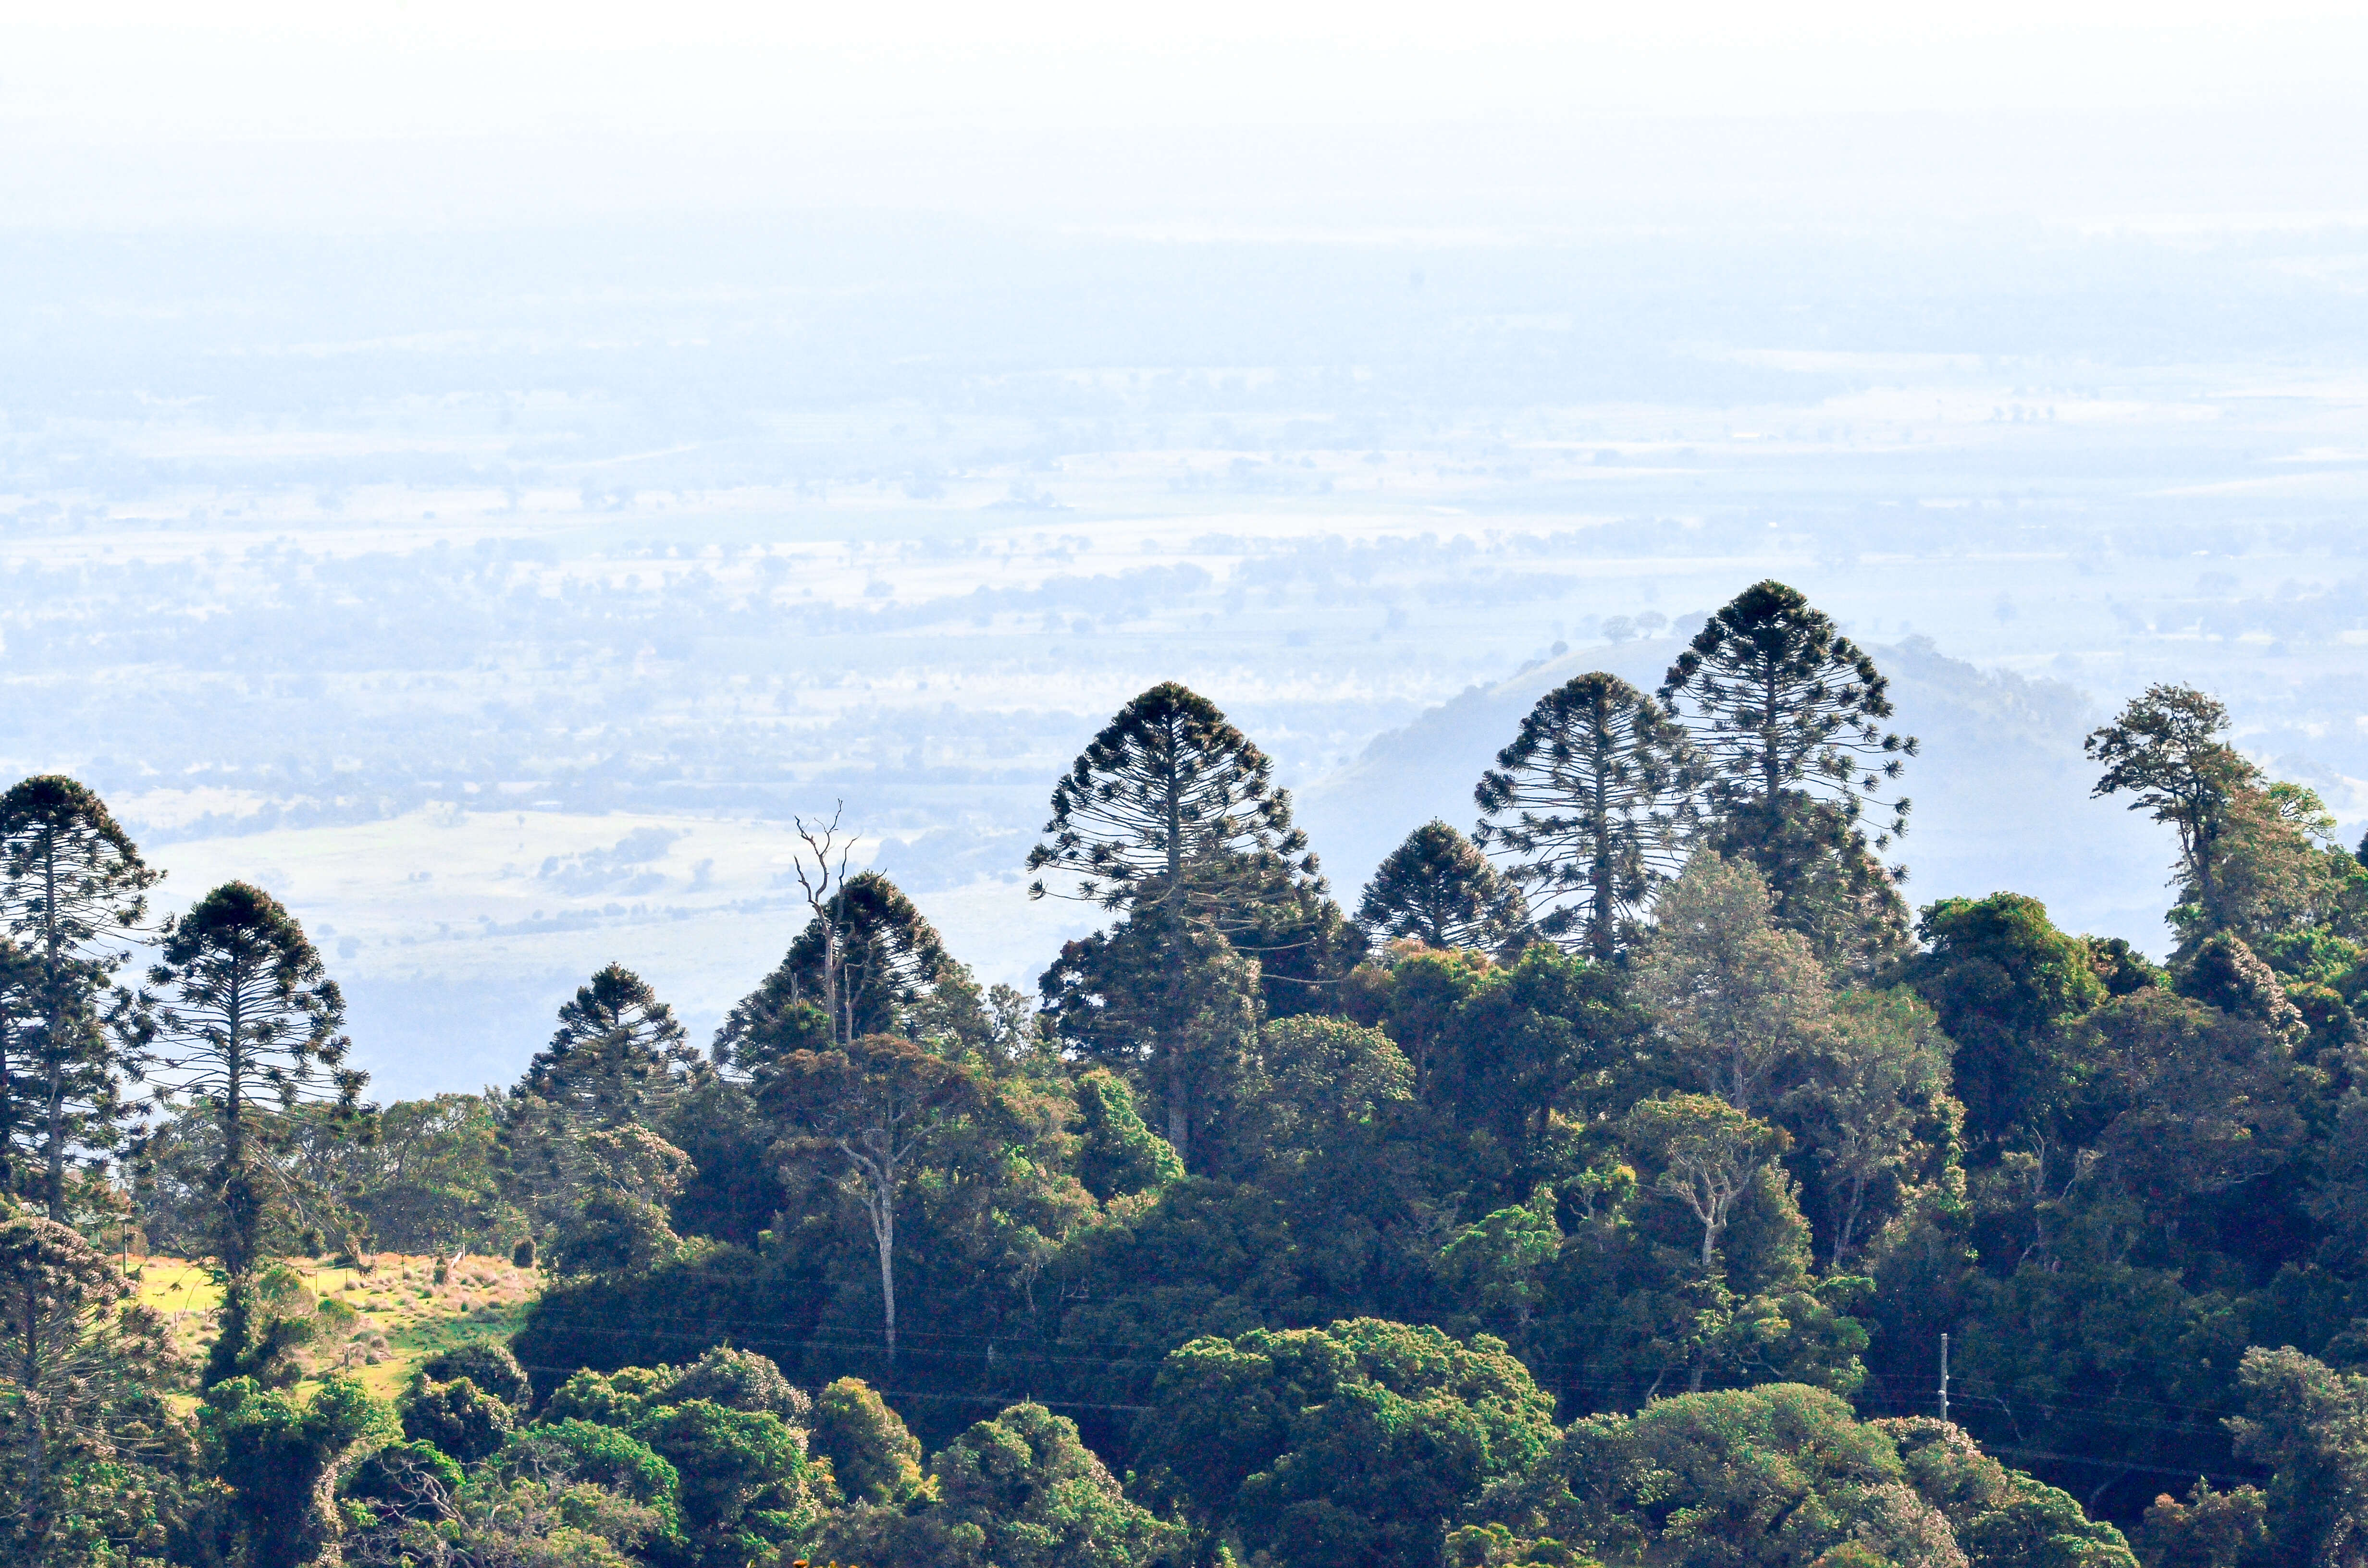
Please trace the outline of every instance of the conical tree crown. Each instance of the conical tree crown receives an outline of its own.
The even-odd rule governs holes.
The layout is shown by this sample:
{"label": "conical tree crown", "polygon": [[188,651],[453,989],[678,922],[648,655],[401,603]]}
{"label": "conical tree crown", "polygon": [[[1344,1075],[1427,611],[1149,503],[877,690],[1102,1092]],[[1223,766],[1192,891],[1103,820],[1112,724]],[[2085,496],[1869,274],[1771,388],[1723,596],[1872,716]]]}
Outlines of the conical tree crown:
{"label": "conical tree crown", "polygon": [[242,1092],[278,1099],[283,1107],[328,1096],[350,1102],[361,1075],[339,1070],[350,1044],[340,1031],[345,1009],[341,993],[295,917],[270,894],[248,883],[234,881],[219,886],[166,927],[166,937],[149,983],[163,998],[149,1005],[151,1070],[168,1086],[202,1099]]}
{"label": "conical tree crown", "polygon": [[550,1103],[579,1129],[605,1128],[644,1119],[679,1090],[683,1079],[697,1067],[698,1055],[671,1010],[636,972],[612,962],[595,974],[558,1012],[559,1026],[547,1048],[533,1058],[519,1085],[521,1093]]}
{"label": "conical tree crown", "polygon": [[1574,677],[1541,699],[1474,790],[1484,815],[1475,833],[1477,843],[1502,857],[1504,872],[1540,914],[1539,930],[1607,958],[1622,945],[1658,886],[1680,869],[1698,820],[1695,794],[1704,779],[1704,762],[1663,705],[1613,675],[1595,671]]}
{"label": "conical tree crown", "polygon": [[1317,881],[1317,863],[1292,818],[1289,792],[1272,785],[1272,762],[1203,697],[1170,681],[1147,690],[1121,710],[1080,756],[1054,789],[1045,840],[1030,850],[1028,869],[1054,873],[1031,884],[1031,897],[1057,892],[1117,910],[1146,897],[1206,913],[1222,905],[1225,888],[1243,869],[1281,869],[1294,880]]}
{"label": "conical tree crown", "polygon": [[1435,820],[1415,830],[1382,864],[1365,888],[1358,910],[1358,921],[1381,939],[1413,937],[1436,947],[1470,949],[1491,953],[1503,952],[1525,940],[1529,930],[1528,910],[1520,890],[1497,872],[1473,841],[1445,822]]}
{"label": "conical tree crown", "polygon": [[824,1043],[805,1038],[812,1026],[799,1017],[799,1008],[824,1006],[826,921],[837,926],[842,973],[843,1039],[898,1031],[903,1013],[935,986],[952,962],[937,930],[888,877],[875,870],[852,876],[794,940],[779,966],[734,1006],[718,1031],[714,1050],[717,1061],[753,1068],[769,1055]]}
{"label": "conical tree crown", "polygon": [[1903,759],[1915,754],[1918,743],[1882,727],[1893,711],[1884,679],[1870,658],[1795,589],[1771,580],[1752,585],[1713,617],[1667,674],[1659,697],[1689,722],[1696,744],[1709,759],[1712,801],[1724,814],[1748,810],[1773,811],[1782,794],[1793,790],[1824,799],[1855,824],[1869,803],[1893,813],[1874,840],[1878,850],[1905,829],[1908,801],[1877,799],[1901,775]]}

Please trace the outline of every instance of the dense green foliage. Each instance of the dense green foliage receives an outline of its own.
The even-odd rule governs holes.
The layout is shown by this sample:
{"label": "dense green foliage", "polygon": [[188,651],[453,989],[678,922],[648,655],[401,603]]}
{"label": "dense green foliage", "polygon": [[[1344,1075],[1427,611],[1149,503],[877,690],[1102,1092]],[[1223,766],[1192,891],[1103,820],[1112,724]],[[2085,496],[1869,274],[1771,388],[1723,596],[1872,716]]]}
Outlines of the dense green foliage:
{"label": "dense green foliage", "polygon": [[[2229,747],[2211,699],[2157,687],[2093,740],[2101,795],[2130,795],[2177,833],[2170,960],[2060,929],[2026,896],[1941,896],[1909,922],[1884,851],[1905,826],[1904,763],[1881,672],[1795,592],[1762,583],[1713,619],[1654,696],[1585,676],[1543,703],[1481,785],[1474,838],[1430,823],[1383,867],[1351,920],[1331,899],[1264,756],[1201,697],[1166,686],[1128,705],[1061,781],[1034,868],[1109,915],[1053,959],[1038,998],[979,987],[893,882],[870,871],[814,884],[812,918],[702,1056],[641,979],[611,963],[581,989],[516,1088],[359,1111],[336,1061],[335,988],[290,921],[255,889],[238,894],[284,957],[220,1043],[188,1021],[228,889],[183,921],[144,1006],[89,963],[66,1016],[119,1021],[85,1056],[83,1161],[106,1153],[122,1085],[143,1074],[177,1083],[129,1184],[68,1184],[68,1218],[92,1230],[130,1203],[149,1232],[219,1256],[240,1290],[193,1421],[164,1398],[180,1381],[105,1257],[71,1224],[20,1215],[0,1230],[13,1350],[0,1378],[11,1544],[25,1562],[250,1568],[313,1562],[780,1568],[799,1556],[967,1568],[1645,1563],[1681,1568],[2311,1568],[2356,1561],[2368,1528],[2368,879],[2308,790],[2270,779]],[[334,1378],[297,1390],[302,1292],[270,1254],[416,1241],[541,1257],[547,1281],[513,1343],[445,1351],[390,1406]],[[234,1102],[188,1065],[245,1041],[281,1065],[270,1096]],[[8,1049],[50,1028],[39,964],[0,955]],[[17,1132],[20,1197],[49,1196]],[[1945,1334],[1951,1423],[1936,1415]]]}

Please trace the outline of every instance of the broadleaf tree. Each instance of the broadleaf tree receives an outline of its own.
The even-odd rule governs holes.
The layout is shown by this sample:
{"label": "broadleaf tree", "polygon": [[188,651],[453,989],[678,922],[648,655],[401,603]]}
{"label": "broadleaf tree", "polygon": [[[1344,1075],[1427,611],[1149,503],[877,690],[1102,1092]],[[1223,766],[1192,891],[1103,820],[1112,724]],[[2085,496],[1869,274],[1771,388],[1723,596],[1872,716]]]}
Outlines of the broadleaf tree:
{"label": "broadleaf tree", "polygon": [[780,1150],[785,1160],[836,1175],[862,1210],[875,1245],[881,1286],[883,1342],[892,1359],[897,1346],[895,1277],[896,1222],[906,1188],[928,1141],[949,1119],[976,1108],[982,1097],[975,1070],[932,1054],[911,1040],[873,1034],[829,1050],[796,1051],[772,1064],[757,1085],[758,1102],[785,1129]]}

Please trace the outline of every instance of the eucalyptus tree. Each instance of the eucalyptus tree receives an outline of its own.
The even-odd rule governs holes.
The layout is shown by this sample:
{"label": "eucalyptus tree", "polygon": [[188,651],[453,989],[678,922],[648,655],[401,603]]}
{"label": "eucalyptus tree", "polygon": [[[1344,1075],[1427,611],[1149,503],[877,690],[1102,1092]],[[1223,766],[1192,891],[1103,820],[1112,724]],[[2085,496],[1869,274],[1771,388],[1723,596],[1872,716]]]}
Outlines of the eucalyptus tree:
{"label": "eucalyptus tree", "polygon": [[219,1139],[214,1187],[217,1255],[229,1279],[222,1329],[207,1370],[210,1383],[248,1369],[256,1350],[252,1284],[268,1219],[303,1201],[278,1159],[300,1132],[308,1107],[328,1106],[339,1116],[356,1116],[365,1075],[348,1066],[343,995],[296,918],[272,896],[249,883],[232,881],[214,889],[184,915],[166,920],[160,957],[140,998],[139,1032],[152,1083],[214,1121]]}
{"label": "eucalyptus tree", "polygon": [[1380,939],[1414,938],[1442,949],[1463,948],[1505,957],[1520,946],[1531,932],[1528,909],[1520,888],[1498,872],[1473,841],[1443,821],[1435,820],[1417,828],[1383,861],[1363,891],[1356,916],[1360,924]]}
{"label": "eucalyptus tree", "polygon": [[768,1065],[759,1080],[758,1101],[785,1129],[780,1155],[793,1165],[817,1166],[840,1177],[861,1207],[874,1240],[881,1289],[884,1345],[892,1360],[897,1350],[895,1274],[896,1221],[902,1202],[928,1142],[949,1119],[978,1108],[982,1099],[978,1073],[971,1067],[934,1055],[909,1040],[872,1034],[828,1051],[796,1051]]}
{"label": "eucalyptus tree", "polygon": [[2225,739],[2231,720],[2220,700],[2189,687],[2157,683],[2128,704],[2113,722],[2093,731],[2084,742],[2085,754],[2106,767],[2091,792],[2096,798],[2127,792],[2130,810],[2146,810],[2178,833],[2182,872],[2189,881],[2208,889],[2222,814],[2231,795],[2258,779],[2258,773]]}
{"label": "eucalyptus tree", "polygon": [[1695,792],[1703,779],[1702,762],[1662,703],[1608,673],[1578,675],[1540,699],[1474,790],[1483,816],[1474,838],[1505,857],[1504,872],[1541,914],[1539,931],[1606,960],[1623,945],[1657,886],[1681,869],[1696,822]]}
{"label": "eucalyptus tree", "polygon": [[[37,965],[31,1008],[39,1022],[17,1050],[29,1087],[17,1103],[32,1114],[18,1135],[38,1161],[37,1190],[51,1219],[67,1219],[67,1171],[77,1153],[102,1154],[117,1147],[127,1109],[120,1089],[127,1066],[106,1023],[129,998],[114,980],[142,932],[148,892],[160,878],[96,793],[70,778],[47,775],[26,778],[0,796],[0,924]],[[27,1186],[14,1149],[0,1149],[11,1186]]]}
{"label": "eucalyptus tree", "polygon": [[[1771,580],[1754,585],[1713,615],[1668,672],[1658,696],[1686,723],[1703,759],[1706,804],[1713,818],[1712,841],[1724,854],[1748,858],[1768,880],[1781,921],[1810,936],[1827,960],[1896,948],[1905,940],[1906,911],[1894,885],[1906,872],[1875,860],[1906,830],[1910,802],[1895,790],[1918,742],[1884,727],[1894,711],[1886,681],[1871,658],[1796,590]],[[1869,808],[1884,814],[1868,835]]]}
{"label": "eucalyptus tree", "polygon": [[1241,885],[1278,873],[1290,884],[1321,886],[1317,862],[1292,820],[1290,794],[1273,784],[1271,761],[1209,700],[1178,683],[1167,681],[1134,698],[1098,734],[1054,787],[1045,840],[1030,849],[1028,869],[1046,873],[1030,885],[1030,897],[1071,896],[1115,912],[1156,903],[1222,929],[1241,922],[1234,906]]}
{"label": "eucalyptus tree", "polygon": [[1827,976],[1804,937],[1772,924],[1769,890],[1753,867],[1703,849],[1666,890],[1656,904],[1656,926],[1633,963],[1631,993],[1654,1019],[1654,1032],[1671,1064],[1696,1088],[1723,1099],[1745,1115],[1766,1110],[1798,1080],[1828,1036],[1832,1001]]}

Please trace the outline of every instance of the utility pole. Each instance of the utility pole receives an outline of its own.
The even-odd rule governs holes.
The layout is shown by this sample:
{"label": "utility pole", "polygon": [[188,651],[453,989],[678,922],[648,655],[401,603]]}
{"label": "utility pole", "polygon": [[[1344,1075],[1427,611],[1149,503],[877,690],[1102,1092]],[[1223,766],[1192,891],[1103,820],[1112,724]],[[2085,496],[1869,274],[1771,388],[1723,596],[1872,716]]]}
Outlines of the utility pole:
{"label": "utility pole", "polygon": [[1939,1404],[1940,1418],[1943,1424],[1949,1423],[1949,1389],[1951,1380],[1949,1367],[1949,1335],[1945,1332],[1941,1335]]}

